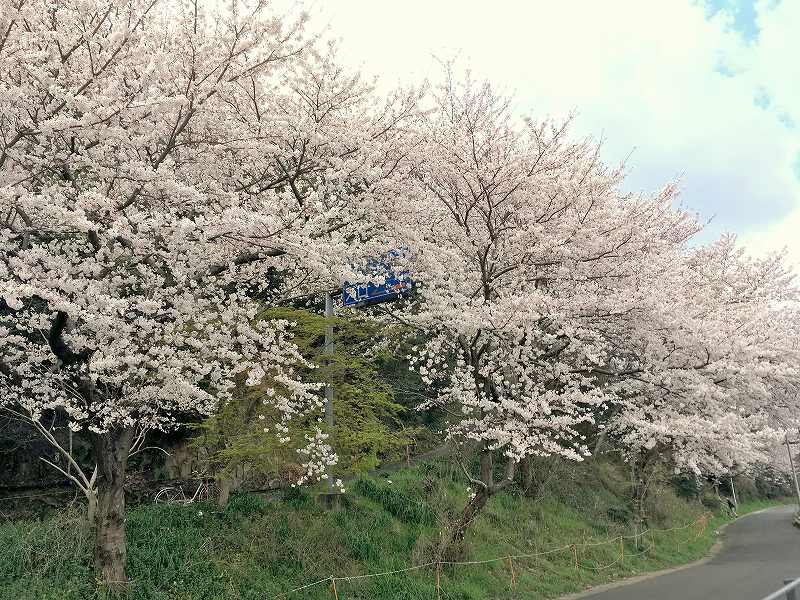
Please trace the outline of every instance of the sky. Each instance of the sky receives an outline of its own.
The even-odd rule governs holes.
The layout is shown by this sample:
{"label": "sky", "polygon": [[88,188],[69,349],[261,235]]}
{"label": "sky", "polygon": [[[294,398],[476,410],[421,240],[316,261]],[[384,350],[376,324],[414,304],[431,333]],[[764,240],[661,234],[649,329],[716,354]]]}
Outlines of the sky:
{"label": "sky", "polygon": [[538,117],[575,115],[572,135],[602,140],[604,160],[610,164],[627,163],[626,191],[651,192],[678,178],[682,204],[709,222],[699,241],[709,241],[724,232],[734,232],[751,252],[761,254],[786,247],[791,260],[800,268],[800,0],[493,0],[318,0],[313,11],[341,40],[342,59],[387,85],[441,78],[439,59],[455,59],[476,76],[486,78],[514,97],[516,111]]}

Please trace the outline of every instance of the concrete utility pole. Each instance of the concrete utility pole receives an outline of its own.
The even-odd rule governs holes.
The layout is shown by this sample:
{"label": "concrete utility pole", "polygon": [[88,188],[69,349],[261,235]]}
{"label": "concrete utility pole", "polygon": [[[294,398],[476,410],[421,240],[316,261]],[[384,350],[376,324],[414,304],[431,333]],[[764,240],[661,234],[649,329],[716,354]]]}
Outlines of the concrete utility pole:
{"label": "concrete utility pole", "polygon": [[790,443],[788,439],[788,433],[785,438],[785,441],[789,458],[793,481],[797,498],[798,504],[798,510],[800,510],[800,486],[798,486],[798,482],[791,451]]}
{"label": "concrete utility pole", "polygon": [[[325,313],[326,325],[325,330],[324,353],[329,356],[334,352],[333,329],[333,300],[330,292],[326,292],[325,297]],[[325,410],[326,420],[329,431],[329,435],[333,435],[334,420],[333,409],[333,386],[331,380],[330,371],[325,390]],[[333,485],[334,483],[332,473],[328,472],[328,492],[333,494]],[[326,362],[328,366],[332,363],[329,357]]]}

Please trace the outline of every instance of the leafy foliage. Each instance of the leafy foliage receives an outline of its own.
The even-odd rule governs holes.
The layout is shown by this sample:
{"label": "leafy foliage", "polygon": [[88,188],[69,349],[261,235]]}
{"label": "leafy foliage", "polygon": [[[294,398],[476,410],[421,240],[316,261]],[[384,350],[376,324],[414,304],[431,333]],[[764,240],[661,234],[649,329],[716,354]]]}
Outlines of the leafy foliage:
{"label": "leafy foliage", "polygon": [[259,419],[264,409],[261,405],[267,388],[263,386],[239,387],[233,399],[200,425],[200,434],[193,443],[206,450],[214,468],[224,476],[264,478],[282,471],[287,475],[298,445],[319,426],[330,435],[329,440],[337,454],[337,475],[365,472],[405,456],[405,448],[422,429],[418,426],[405,424],[411,411],[395,401],[395,389],[383,370],[385,351],[373,349],[382,331],[379,323],[352,317],[338,317],[333,320],[336,341],[334,352],[326,354],[324,349],[325,317],[304,308],[273,307],[262,311],[257,318],[265,320],[278,319],[292,323],[293,341],[308,365],[299,371],[302,380],[322,385],[330,382],[334,388],[334,429],[329,433],[318,412],[306,419],[294,419],[286,432],[270,430],[264,426],[270,419]]}

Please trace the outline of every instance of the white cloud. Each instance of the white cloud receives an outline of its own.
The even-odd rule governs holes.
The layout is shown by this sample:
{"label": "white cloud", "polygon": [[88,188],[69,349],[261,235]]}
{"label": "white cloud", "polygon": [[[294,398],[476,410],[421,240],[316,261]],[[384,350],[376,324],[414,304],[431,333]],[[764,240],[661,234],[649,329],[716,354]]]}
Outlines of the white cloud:
{"label": "white cloud", "polygon": [[[800,258],[800,242],[791,223],[800,224],[800,183],[791,166],[800,152],[799,130],[786,127],[785,122],[800,122],[800,74],[794,58],[800,54],[800,1],[762,0],[758,7],[759,40],[748,45],[730,26],[723,11],[707,20],[704,8],[690,1],[655,2],[612,0],[602,2],[529,0],[490,3],[459,0],[408,0],[402,1],[336,0],[319,6],[323,19],[330,20],[334,34],[342,36],[345,59],[390,83],[438,76],[441,70],[432,55],[449,58],[457,54],[478,73],[514,92],[521,111],[560,116],[578,110],[574,134],[604,137],[604,157],[616,163],[631,154],[629,189],[652,190],[680,174],[685,205],[700,211],[704,218],[713,217],[708,236],[727,230],[740,232],[758,248],[778,248],[787,243]],[[755,101],[765,96],[770,100],[766,109]]]}
{"label": "white cloud", "polygon": [[795,208],[792,212],[766,227],[748,233],[739,238],[748,250],[757,255],[761,255],[786,248],[788,259],[794,264],[795,272],[800,273],[800,208]]}

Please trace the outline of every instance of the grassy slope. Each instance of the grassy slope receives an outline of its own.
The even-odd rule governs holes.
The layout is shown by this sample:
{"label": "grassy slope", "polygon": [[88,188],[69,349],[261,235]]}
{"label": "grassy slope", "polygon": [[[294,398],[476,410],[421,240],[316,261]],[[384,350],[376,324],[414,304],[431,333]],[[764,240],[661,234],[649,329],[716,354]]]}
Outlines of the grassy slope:
{"label": "grassy slope", "polygon": [[[466,502],[468,494],[460,477],[446,464],[429,462],[397,474],[389,480],[365,478],[353,483],[346,496],[346,507],[326,513],[308,496],[270,500],[255,496],[235,497],[226,511],[199,504],[184,507],[153,505],[130,510],[128,575],[134,580],[131,599],[265,600],[302,585],[332,576],[342,577],[403,569],[430,561],[441,528],[439,523]],[[550,598],[584,587],[693,560],[706,553],[715,540],[714,528],[726,519],[717,514],[708,525],[646,535],[645,550],[635,548],[633,539],[625,540],[624,561],[620,561],[620,544],[585,545],[632,533],[631,526],[608,516],[624,517],[624,479],[619,469],[607,463],[591,463],[581,466],[556,465],[548,469],[547,493],[538,499],[522,498],[514,492],[494,497],[472,528],[464,561],[481,561],[509,555],[534,554],[576,542],[580,567],[576,570],[571,549],[514,561],[515,590],[508,560],[442,567],[441,598],[466,599]],[[91,579],[89,539],[75,513],[40,522],[25,522],[0,525],[0,600],[73,600],[99,597]],[[335,583],[340,599],[389,600],[436,599],[435,568],[422,568],[415,571]],[[693,522],[706,510],[699,503],[682,501],[663,488],[649,508],[653,527],[666,528]],[[333,598],[330,581],[285,596],[286,600]]]}

